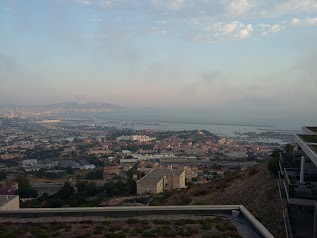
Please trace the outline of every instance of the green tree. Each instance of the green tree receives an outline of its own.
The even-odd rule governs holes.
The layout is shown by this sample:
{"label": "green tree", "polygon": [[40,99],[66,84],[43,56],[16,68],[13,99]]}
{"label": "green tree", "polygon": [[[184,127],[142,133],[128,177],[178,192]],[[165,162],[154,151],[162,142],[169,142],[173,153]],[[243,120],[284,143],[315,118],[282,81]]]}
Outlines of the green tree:
{"label": "green tree", "polygon": [[91,180],[103,179],[103,170],[101,169],[97,169],[99,170],[93,170],[87,173],[86,175],[86,179],[93,179]]}
{"label": "green tree", "polygon": [[274,150],[271,154],[270,156],[273,158],[279,158],[280,154],[282,151],[279,149],[274,149]]}
{"label": "green tree", "polygon": [[57,192],[57,196],[63,200],[67,199],[68,198],[75,192],[74,188],[69,182],[65,182],[63,187]]}
{"label": "green tree", "polygon": [[55,208],[62,207],[63,203],[62,199],[61,199],[57,197],[55,198],[48,199],[45,205],[45,207],[50,208]]}
{"label": "green tree", "polygon": [[19,189],[18,189],[14,192],[19,195],[22,198],[34,198],[38,196],[38,192],[33,188],[32,188],[30,183],[28,179],[24,176],[18,175],[16,179],[16,180],[18,183]]}
{"label": "green tree", "polygon": [[276,149],[272,152],[271,156],[270,160],[269,158],[268,164],[267,166],[271,174],[275,176],[278,176],[279,166],[279,158],[281,151],[281,150]]}
{"label": "green tree", "polygon": [[284,148],[287,153],[293,153],[294,149],[294,145],[292,144],[286,144]]}
{"label": "green tree", "polygon": [[2,171],[0,171],[0,180],[2,180],[6,179],[7,175],[6,172]]}
{"label": "green tree", "polygon": [[37,190],[34,189],[30,187],[31,188],[20,188],[14,192],[22,198],[35,198],[39,195],[38,194]]}
{"label": "green tree", "polygon": [[78,182],[77,182],[76,186],[78,190],[78,193],[81,193],[86,195],[87,196],[93,196],[99,193],[99,191],[97,187],[96,188],[96,183],[91,181],[92,182],[84,181],[80,181]]}
{"label": "green tree", "polygon": [[71,167],[67,167],[66,170],[67,174],[72,175],[70,174],[74,174],[74,169]]}
{"label": "green tree", "polygon": [[18,175],[16,178],[16,182],[18,182],[20,188],[22,188],[31,187],[30,183],[26,176]]}

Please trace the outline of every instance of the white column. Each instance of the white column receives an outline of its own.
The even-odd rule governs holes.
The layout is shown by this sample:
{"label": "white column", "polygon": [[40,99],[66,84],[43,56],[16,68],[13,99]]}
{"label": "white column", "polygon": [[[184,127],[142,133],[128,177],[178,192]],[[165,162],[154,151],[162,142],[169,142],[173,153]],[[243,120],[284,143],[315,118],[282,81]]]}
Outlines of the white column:
{"label": "white column", "polygon": [[305,167],[305,159],[303,155],[301,158],[301,163],[300,178],[300,183],[304,183],[304,179]]}

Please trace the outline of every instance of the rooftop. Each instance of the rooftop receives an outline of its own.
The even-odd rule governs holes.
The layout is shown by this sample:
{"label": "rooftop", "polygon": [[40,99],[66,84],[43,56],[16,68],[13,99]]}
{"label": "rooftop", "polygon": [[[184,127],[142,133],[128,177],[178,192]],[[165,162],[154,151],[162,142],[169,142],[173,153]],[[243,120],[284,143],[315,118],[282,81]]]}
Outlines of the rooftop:
{"label": "rooftop", "polygon": [[161,168],[157,168],[153,170],[138,181],[136,182],[141,183],[158,182],[165,176],[167,176],[171,174],[173,174],[177,176],[178,176],[185,170],[179,169],[172,169],[174,170]]}

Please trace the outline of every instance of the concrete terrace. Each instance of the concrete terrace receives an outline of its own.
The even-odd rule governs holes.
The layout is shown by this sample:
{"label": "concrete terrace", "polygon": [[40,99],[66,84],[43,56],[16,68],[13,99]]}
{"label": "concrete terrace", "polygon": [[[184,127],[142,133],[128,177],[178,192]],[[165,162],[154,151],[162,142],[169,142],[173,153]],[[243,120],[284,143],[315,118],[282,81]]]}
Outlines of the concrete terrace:
{"label": "concrete terrace", "polygon": [[239,205],[215,205],[211,206],[155,206],[133,207],[107,207],[73,208],[57,208],[51,209],[47,208],[35,209],[23,209],[0,212],[0,222],[7,222],[9,221],[18,223],[31,222],[39,222],[43,221],[47,222],[60,221],[58,222],[77,221],[91,219],[95,217],[115,219],[123,219],[131,217],[140,217],[144,219],[150,218],[151,219],[159,218],[163,216],[168,217],[171,219],[181,219],[184,215],[209,217],[217,217],[217,216],[229,218],[231,222],[237,229],[243,238],[274,238],[272,234],[243,206]]}

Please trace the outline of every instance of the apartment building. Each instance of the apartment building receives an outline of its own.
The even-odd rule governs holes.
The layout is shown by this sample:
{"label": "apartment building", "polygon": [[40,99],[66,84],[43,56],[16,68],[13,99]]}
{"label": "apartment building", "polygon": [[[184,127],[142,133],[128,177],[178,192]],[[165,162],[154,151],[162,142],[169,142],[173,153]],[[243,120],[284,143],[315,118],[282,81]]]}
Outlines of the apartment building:
{"label": "apartment building", "polygon": [[293,152],[286,152],[280,153],[278,181],[283,207],[283,212],[285,227],[287,238],[317,238],[317,155],[317,127],[303,127],[303,133],[296,134],[294,137],[295,141],[294,150]]}

